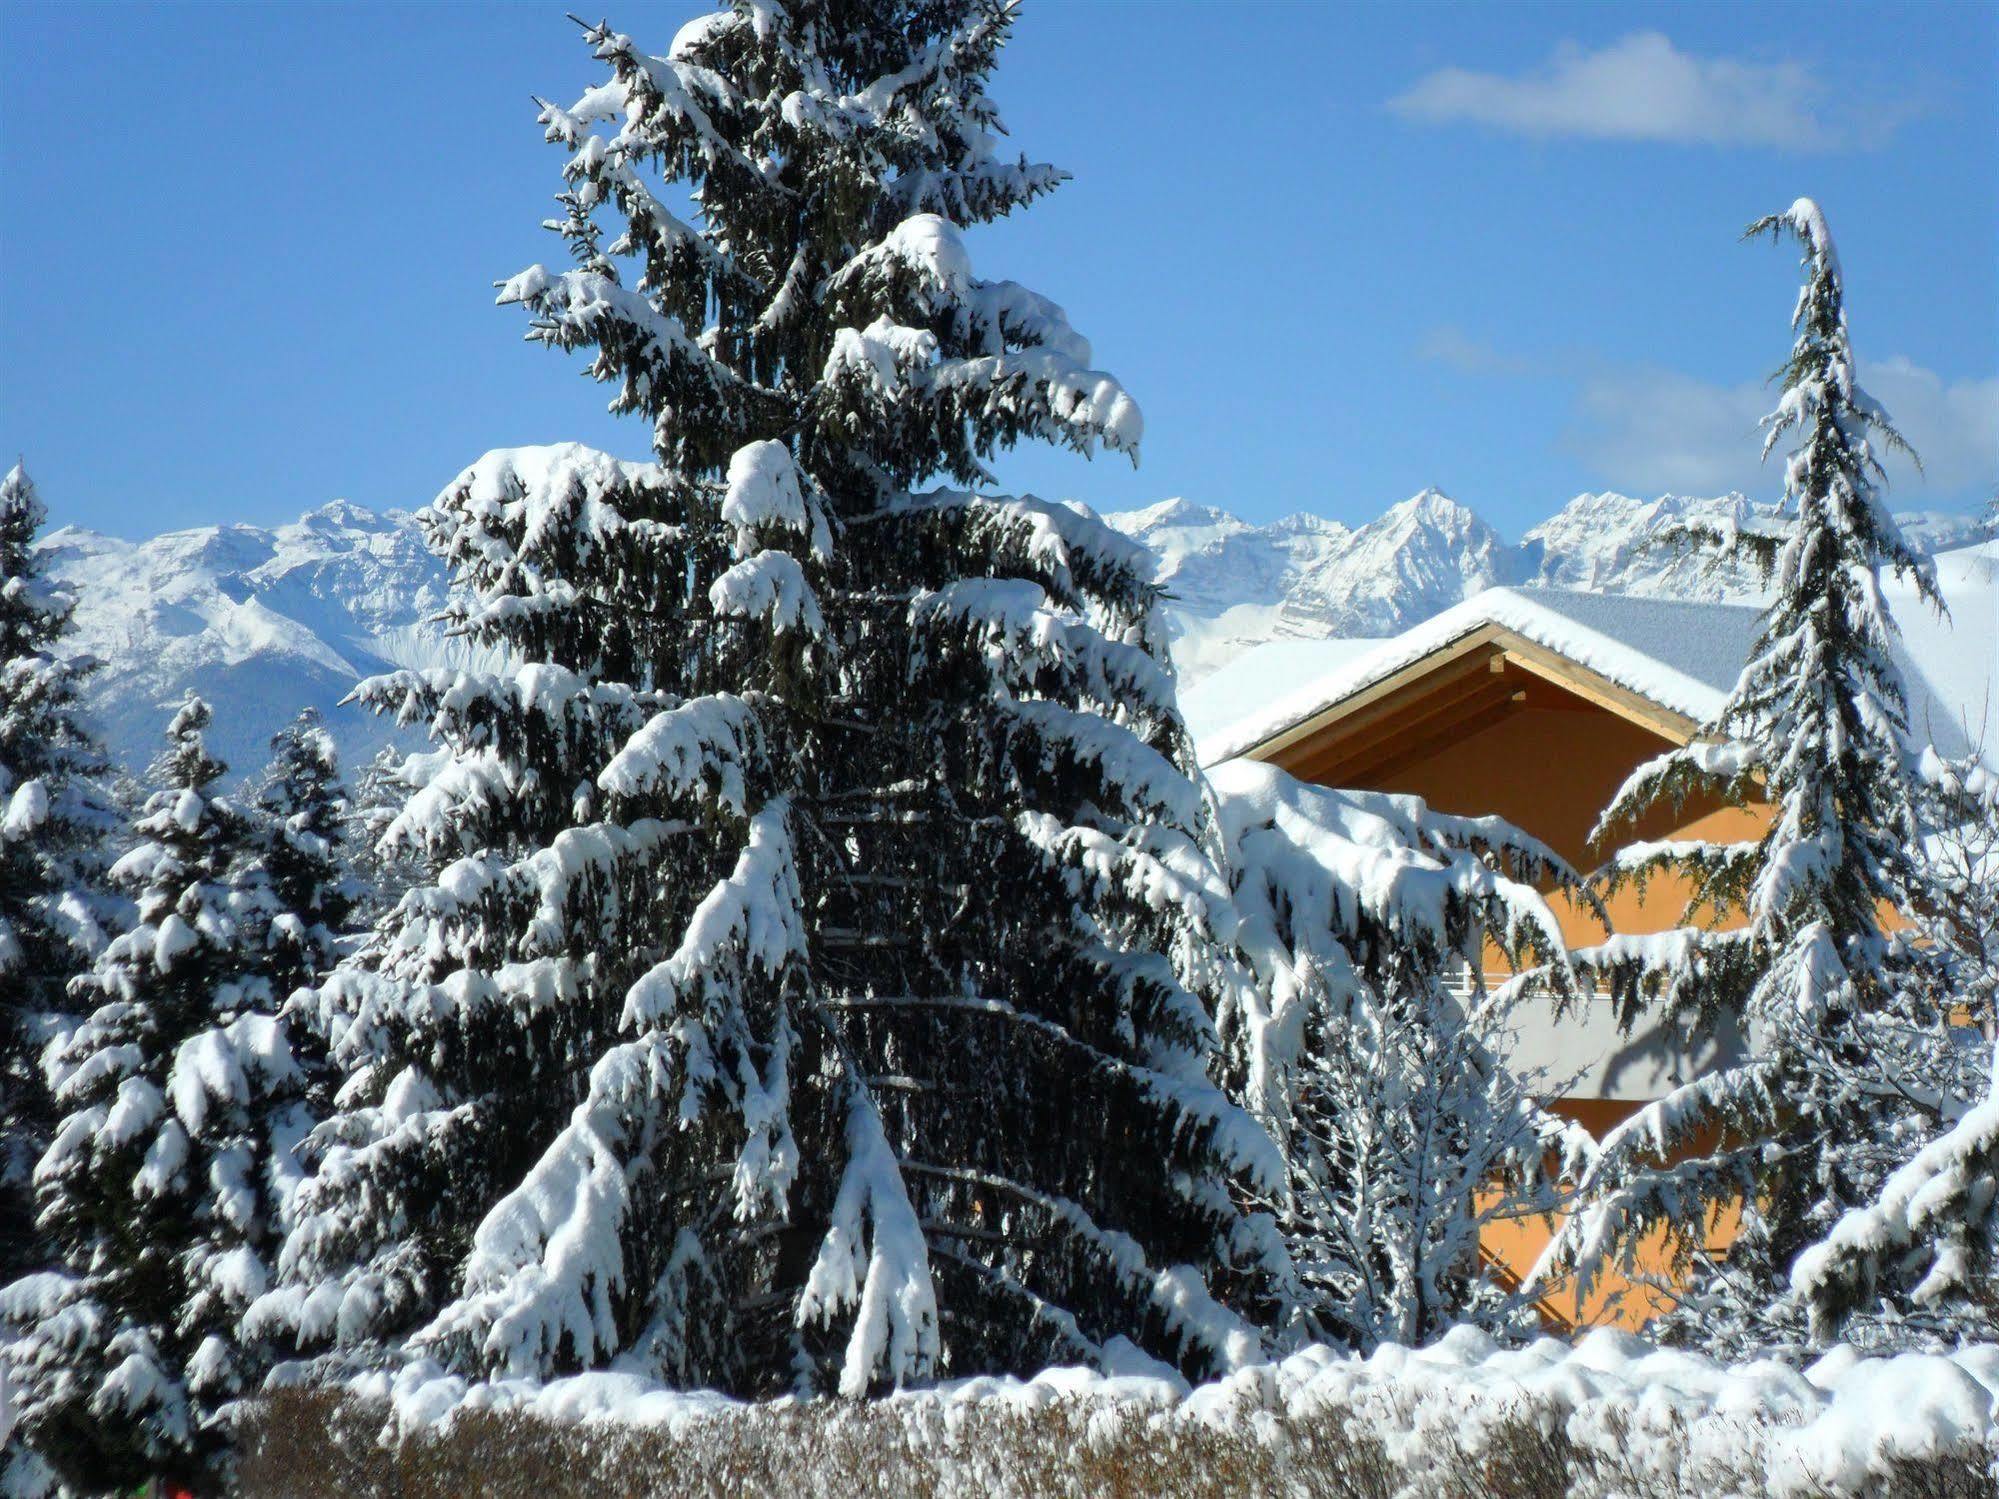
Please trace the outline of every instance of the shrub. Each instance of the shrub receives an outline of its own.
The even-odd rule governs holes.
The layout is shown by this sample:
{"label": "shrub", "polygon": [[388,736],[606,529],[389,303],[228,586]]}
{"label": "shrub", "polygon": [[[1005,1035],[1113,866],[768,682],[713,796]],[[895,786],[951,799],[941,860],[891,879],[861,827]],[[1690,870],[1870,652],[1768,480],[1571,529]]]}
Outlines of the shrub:
{"label": "shrub", "polygon": [[[1285,1413],[1244,1405],[1222,1420],[1189,1419],[1165,1410],[1072,1399],[1033,1409],[997,1401],[958,1404],[918,1399],[867,1403],[783,1401],[718,1409],[652,1425],[565,1422],[531,1411],[464,1409],[444,1423],[399,1430],[388,1407],[331,1390],[280,1390],[251,1410],[237,1478],[249,1499],[311,1499],[330,1493],[403,1499],[546,1499],[606,1495],[629,1499],[924,1499],[996,1494],[1028,1499],[1211,1499],[1254,1494],[1327,1499],[1705,1499],[1771,1492],[1763,1441],[1773,1425],[1749,1419],[1647,1422],[1641,1434],[1612,1417],[1579,1439],[1555,1406],[1524,1401],[1482,1407],[1477,1419],[1445,1420],[1380,1400]],[[1808,1498],[1864,1492],[1868,1499],[1989,1499],[1998,1447],[1967,1446],[1922,1458],[1901,1457],[1862,1476],[1833,1473],[1792,1490]]]}

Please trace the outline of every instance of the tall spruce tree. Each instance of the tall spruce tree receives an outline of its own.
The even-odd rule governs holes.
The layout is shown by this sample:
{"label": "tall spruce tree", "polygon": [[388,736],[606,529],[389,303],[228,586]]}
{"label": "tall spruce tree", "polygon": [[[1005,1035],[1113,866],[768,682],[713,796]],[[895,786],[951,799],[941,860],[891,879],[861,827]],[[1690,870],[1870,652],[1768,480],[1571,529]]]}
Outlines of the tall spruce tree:
{"label": "tall spruce tree", "polygon": [[489,454],[446,490],[422,522],[466,594],[458,628],[523,664],[493,676],[403,673],[364,692],[443,745],[388,837],[427,848],[438,868],[319,995],[320,1025],[349,1076],[262,1324],[364,1350],[412,1343],[466,1371],[545,1374],[606,1365],[734,1391],[871,1390],[939,1375],[1107,1359],[1128,1343],[1201,1374],[1259,1349],[1251,1322],[1283,1252],[1267,1220],[1242,1211],[1235,1188],[1280,1173],[1269,1138],[1213,1084],[1212,994],[1224,976],[1231,905],[1169,677],[1142,554],[1081,510],[983,493],[989,455],[1022,439],[1135,453],[1140,413],[1054,304],[1014,283],[976,278],[961,234],[1053,189],[1062,172],[997,155],[998,118],[983,86],[1014,18],[998,0],[739,5],[686,26],[664,58],[601,26],[585,35],[611,76],[540,120],[568,154],[558,230],[577,266],[528,269],[502,287],[544,344],[593,350],[590,371],[651,428],[658,463],[632,466],[574,448]]}
{"label": "tall spruce tree", "polygon": [[0,1284],[43,1258],[33,1225],[30,1173],[54,1121],[54,1109],[41,1075],[38,1057],[66,1009],[65,986],[102,948],[101,840],[111,818],[97,785],[105,765],[78,712],[78,694],[91,663],[59,657],[55,648],[69,626],[74,600],[49,585],[33,541],[47,518],[34,486],[19,463],[0,480]]}
{"label": "tall spruce tree", "polygon": [[204,747],[209,708],[192,697],[174,715],[134,846],[110,871],[136,900],[137,919],[72,987],[91,1012],[63,1044],[50,1067],[63,1117],[35,1172],[41,1225],[55,1252],[56,1269],[15,1281],[0,1297],[16,1334],[3,1351],[19,1389],[21,1428],[27,1444],[78,1493],[124,1492],[155,1477],[200,1486],[213,1482],[233,1403],[261,1377],[255,1352],[236,1335],[238,1315],[266,1287],[276,1188],[263,1096],[288,1089],[295,1071],[262,966],[261,944],[271,911],[268,890],[250,862],[248,820],[213,790],[226,769]]}
{"label": "tall spruce tree", "polygon": [[[1907,545],[1878,495],[1880,445],[1902,446],[1884,411],[1859,387],[1848,337],[1841,270],[1821,211],[1808,199],[1757,223],[1749,235],[1795,235],[1803,247],[1804,280],[1779,405],[1767,419],[1765,453],[1790,436],[1783,533],[1731,537],[1775,582],[1752,655],[1725,706],[1694,742],[1638,769],[1606,810],[1598,836],[1660,804],[1765,803],[1768,826],[1749,843],[1671,842],[1636,846],[1615,865],[1613,880],[1640,882],[1661,869],[1683,873],[1699,910],[1744,918],[1738,930],[1691,927],[1660,939],[1615,945],[1610,954],[1628,990],[1710,1026],[1737,1018],[1750,1040],[1743,1060],[1681,1086],[1610,1133],[1582,1189],[1587,1206],[1554,1241],[1544,1268],[1579,1267],[1585,1283],[1606,1263],[1632,1264],[1639,1238],[1659,1224],[1673,1228],[1677,1270],[1689,1278],[1665,1332],[1727,1351],[1802,1344],[1808,1334],[1788,1294],[1792,1264],[1848,1211],[1872,1200],[1890,1171],[1935,1134],[1967,1095],[1966,1052],[1951,1035],[1949,985],[1937,982],[1937,952],[1886,927],[1881,911],[1926,912],[1939,899],[1921,857],[1921,792],[1880,577],[1884,568],[1912,578],[1923,599],[1938,602],[1928,564]],[[1723,1259],[1702,1248],[1708,1224],[1739,1202],[1742,1227]]]}

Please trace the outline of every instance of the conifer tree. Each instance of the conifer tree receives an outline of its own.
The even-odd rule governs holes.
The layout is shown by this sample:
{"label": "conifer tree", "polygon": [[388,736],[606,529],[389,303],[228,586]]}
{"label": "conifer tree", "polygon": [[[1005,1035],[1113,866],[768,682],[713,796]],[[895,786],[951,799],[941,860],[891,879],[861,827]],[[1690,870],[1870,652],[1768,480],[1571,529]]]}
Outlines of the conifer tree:
{"label": "conifer tree", "polygon": [[[1679,1087],[1610,1133],[1582,1190],[1590,1205],[1558,1236],[1543,1267],[1579,1266],[1585,1283],[1607,1262],[1630,1263],[1640,1236],[1659,1224],[1674,1228],[1678,1269],[1691,1278],[1667,1331],[1726,1351],[1800,1344],[1806,1335],[1786,1295],[1797,1256],[1875,1194],[1890,1171],[1936,1133],[1965,1086],[1963,1051],[1952,1038],[1948,986],[1936,981],[1936,952],[1886,929],[1880,911],[1925,912],[1938,900],[1920,856],[1920,793],[1881,571],[1910,576],[1924,600],[1938,602],[1929,566],[1904,540],[1878,495],[1880,446],[1902,446],[1886,415],[1858,384],[1848,336],[1841,271],[1822,213],[1809,199],[1755,223],[1750,235],[1795,235],[1803,246],[1804,285],[1793,318],[1796,335],[1777,408],[1766,420],[1766,454],[1789,435],[1783,534],[1733,536],[1775,582],[1750,660],[1725,705],[1694,742],[1638,769],[1605,812],[1598,836],[1661,803],[1767,804],[1768,825],[1753,842],[1677,841],[1636,847],[1619,860],[1614,879],[1640,882],[1662,868],[1683,872],[1693,887],[1691,908],[1744,918],[1738,930],[1690,927],[1665,938],[1613,945],[1611,968],[1653,990],[1658,1004],[1709,1027],[1738,1019],[1751,1043],[1744,1059]],[[1701,1248],[1707,1225],[1739,1201],[1742,1227],[1723,1261]]]}
{"label": "conifer tree", "polygon": [[403,896],[426,878],[431,869],[411,842],[400,840],[385,847],[382,841],[396,820],[410,791],[402,776],[407,756],[393,745],[384,746],[357,775],[345,839],[347,868],[354,888],[350,919],[359,931],[370,929],[399,905]]}
{"label": "conifer tree", "polygon": [[280,1000],[330,970],[337,961],[358,896],[357,883],[347,869],[346,852],[349,803],[339,780],[336,746],[314,710],[306,709],[272,740],[274,757],[256,801],[262,821],[259,835],[261,866],[276,912],[269,926],[266,959],[274,993]]}
{"label": "conifer tree", "polygon": [[1534,1314],[1480,1259],[1482,1232],[1501,1221],[1555,1211],[1594,1146],[1587,1133],[1547,1112],[1536,1099],[1565,1080],[1519,1075],[1507,1062],[1525,984],[1486,989],[1482,973],[1490,955],[1547,961],[1546,983],[1568,994],[1559,927],[1537,884],[1580,890],[1580,881],[1551,850],[1495,818],[1465,819],[1432,812],[1419,798],[1308,786],[1271,767],[1236,761],[1215,770],[1241,919],[1239,940],[1255,979],[1227,1031],[1244,1102],[1266,1122],[1286,1155],[1286,1189],[1274,1202],[1295,1269],[1288,1317],[1297,1336],[1369,1351],[1386,1341],[1421,1347],[1460,1322],[1512,1331]]}
{"label": "conifer tree", "polygon": [[101,948],[100,844],[109,816],[96,785],[105,765],[78,713],[78,694],[91,663],[56,656],[56,646],[69,626],[74,601],[49,585],[33,543],[47,517],[34,486],[19,463],[0,480],[0,1283],[40,1262],[42,1251],[34,1234],[29,1175],[55,1117],[37,1059],[66,1005],[65,986]]}
{"label": "conifer tree", "polygon": [[1282,1246],[1234,1193],[1280,1171],[1271,1143],[1210,1076],[1231,906],[1174,698],[1142,554],[1079,509],[989,494],[988,457],[1022,439],[1135,454],[1140,414],[1053,303],[1015,283],[975,277],[962,234],[1053,189],[1062,173],[997,154],[998,118],[983,85],[1014,18],[995,0],[735,6],[683,29],[665,58],[602,26],[585,35],[611,76],[540,120],[568,156],[558,221],[576,267],[526,270],[501,288],[543,344],[592,351],[591,373],[651,429],[657,463],[633,466],[575,448],[489,454],[447,489],[422,521],[466,597],[458,628],[521,664],[499,674],[401,673],[364,692],[440,742],[388,840],[423,847],[437,869],[318,996],[319,1025],[348,1077],[260,1325],[379,1354],[403,1341],[468,1372],[544,1375],[611,1364],[684,1385],[862,1392],[939,1375],[1107,1359],[1128,1343],[1201,1374],[1245,1356]]}
{"label": "conifer tree", "polygon": [[257,1099],[290,1086],[295,1071],[256,949],[271,910],[267,888],[247,865],[247,819],[213,790],[226,769],[204,747],[209,708],[192,697],[174,715],[134,846],[110,871],[135,899],[138,916],[73,988],[91,1010],[58,1052],[51,1069],[63,1117],[35,1172],[41,1225],[54,1249],[58,1268],[17,1281],[3,1295],[16,1338],[5,1343],[27,1444],[77,1492],[127,1491],[153,1477],[205,1486],[224,1447],[231,1404],[262,1375],[236,1331],[238,1315],[266,1285],[274,1164]]}

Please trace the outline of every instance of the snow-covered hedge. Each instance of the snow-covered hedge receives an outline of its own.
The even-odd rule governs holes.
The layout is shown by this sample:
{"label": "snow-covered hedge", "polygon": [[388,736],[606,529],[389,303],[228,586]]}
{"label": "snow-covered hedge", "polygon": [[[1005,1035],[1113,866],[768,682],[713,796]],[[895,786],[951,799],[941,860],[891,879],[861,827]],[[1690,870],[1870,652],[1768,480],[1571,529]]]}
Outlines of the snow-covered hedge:
{"label": "snow-covered hedge", "polygon": [[255,1421],[242,1475],[249,1494],[319,1493],[335,1477],[342,1492],[446,1493],[475,1479],[483,1491],[552,1499],[613,1484],[619,1492],[886,1495],[1291,1493],[1393,1499],[1437,1495],[1743,1496],[1987,1494],[1999,1470],[1999,1345],[1979,1345],[1950,1356],[1867,1358],[1842,1348],[1802,1371],[1769,1362],[1730,1366],[1602,1329],[1573,1346],[1550,1339],[1508,1350],[1467,1328],[1424,1350],[1387,1346],[1364,1360],[1319,1347],[1194,1388],[1161,1371],[1112,1374],[1057,1368],[1030,1380],[982,1377],[874,1402],[735,1402],[720,1396],[667,1391],[621,1374],[469,1385],[430,1366],[358,1382],[342,1395],[283,1390]]}

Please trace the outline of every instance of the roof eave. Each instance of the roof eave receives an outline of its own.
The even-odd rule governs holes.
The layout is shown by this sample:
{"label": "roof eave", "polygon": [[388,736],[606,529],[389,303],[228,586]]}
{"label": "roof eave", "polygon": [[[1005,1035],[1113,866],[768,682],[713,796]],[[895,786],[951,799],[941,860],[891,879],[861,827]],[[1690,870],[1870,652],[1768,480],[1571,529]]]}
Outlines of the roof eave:
{"label": "roof eave", "polygon": [[1512,664],[1678,745],[1694,740],[1700,725],[1694,718],[1587,667],[1501,623],[1488,619],[1474,624],[1433,649],[1332,702],[1303,715],[1247,747],[1216,757],[1269,761],[1301,742],[1316,736],[1349,717],[1469,655],[1481,652]]}

